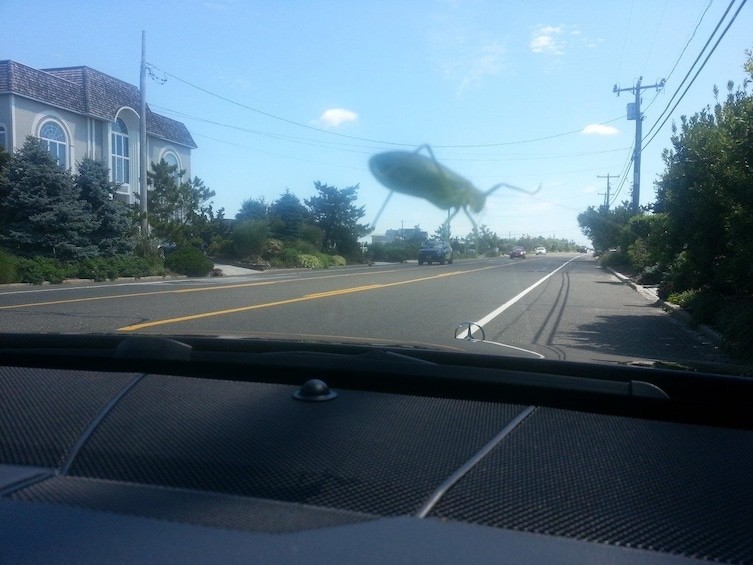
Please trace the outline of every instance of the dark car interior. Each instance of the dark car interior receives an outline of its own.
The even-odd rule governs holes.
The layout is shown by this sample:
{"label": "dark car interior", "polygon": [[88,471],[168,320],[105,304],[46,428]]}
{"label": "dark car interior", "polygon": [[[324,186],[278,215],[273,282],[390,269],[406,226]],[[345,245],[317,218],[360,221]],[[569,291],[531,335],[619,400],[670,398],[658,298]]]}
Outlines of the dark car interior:
{"label": "dark car interior", "polygon": [[745,378],[670,370],[492,357],[425,350],[226,339],[101,336],[7,336],[0,344],[0,560],[4,563],[93,561],[430,562],[620,562],[753,561],[753,491],[749,482],[753,461],[753,384]]}

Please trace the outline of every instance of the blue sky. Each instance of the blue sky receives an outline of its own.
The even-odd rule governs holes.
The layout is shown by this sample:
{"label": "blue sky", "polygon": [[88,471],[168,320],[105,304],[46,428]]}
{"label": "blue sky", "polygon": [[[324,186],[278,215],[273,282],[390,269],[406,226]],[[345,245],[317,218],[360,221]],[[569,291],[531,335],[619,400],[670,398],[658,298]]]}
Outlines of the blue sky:
{"label": "blue sky", "polygon": [[[632,174],[630,159],[635,123],[624,118],[631,93],[613,94],[613,86],[630,87],[640,75],[646,85],[668,77],[664,92],[643,91],[644,135],[657,121],[727,8],[730,0],[616,0],[608,2],[515,2],[499,0],[395,1],[133,1],[128,2],[1,0],[0,57],[38,68],[87,65],[138,86],[142,30],[146,31],[147,57],[156,78],[147,83],[148,102],[155,111],[185,122],[197,143],[191,171],[217,193],[214,202],[232,218],[244,200],[261,196],[271,203],[288,188],[302,200],[314,194],[314,180],[341,187],[359,184],[359,204],[366,206],[365,223],[371,222],[389,192],[369,174],[368,158],[375,153],[430,144],[438,160],[484,190],[500,181],[540,191],[533,196],[502,189],[490,196],[476,221],[503,235],[553,235],[585,243],[576,221],[579,212],[603,202],[607,181],[596,176],[613,174],[612,192],[622,185],[617,201],[629,199]],[[713,85],[725,91],[727,81],[743,82],[745,50],[753,47],[753,4],[745,6],[670,118],[642,154],[641,204],[654,200],[653,182],[664,168],[660,153],[669,146],[671,121],[713,103]],[[417,197],[394,195],[373,232],[417,225],[432,233],[446,217],[446,212]],[[452,233],[464,236],[473,226],[461,212],[453,219]],[[737,0],[721,29],[742,1]]]}

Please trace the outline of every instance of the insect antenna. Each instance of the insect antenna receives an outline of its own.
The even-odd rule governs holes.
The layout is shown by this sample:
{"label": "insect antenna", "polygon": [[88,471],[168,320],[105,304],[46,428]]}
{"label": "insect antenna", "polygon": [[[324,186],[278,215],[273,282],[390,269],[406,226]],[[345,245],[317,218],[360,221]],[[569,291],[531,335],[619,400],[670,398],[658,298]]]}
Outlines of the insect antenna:
{"label": "insect antenna", "polygon": [[506,183],[498,183],[487,190],[484,194],[487,196],[498,189],[503,187],[522,192],[531,195],[538,193],[542,187],[541,183],[534,191],[527,190],[517,186]]}

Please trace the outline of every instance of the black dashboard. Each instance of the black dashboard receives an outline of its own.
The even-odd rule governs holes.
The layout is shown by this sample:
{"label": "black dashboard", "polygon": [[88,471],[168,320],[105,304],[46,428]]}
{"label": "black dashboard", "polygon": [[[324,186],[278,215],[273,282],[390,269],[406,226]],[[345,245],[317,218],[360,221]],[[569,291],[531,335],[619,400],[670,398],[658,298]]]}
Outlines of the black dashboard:
{"label": "black dashboard", "polygon": [[746,378],[665,370],[594,366],[418,351],[224,340],[62,336],[6,336],[0,344],[0,562],[114,561],[245,562],[614,562],[753,561],[753,486],[753,384]]}

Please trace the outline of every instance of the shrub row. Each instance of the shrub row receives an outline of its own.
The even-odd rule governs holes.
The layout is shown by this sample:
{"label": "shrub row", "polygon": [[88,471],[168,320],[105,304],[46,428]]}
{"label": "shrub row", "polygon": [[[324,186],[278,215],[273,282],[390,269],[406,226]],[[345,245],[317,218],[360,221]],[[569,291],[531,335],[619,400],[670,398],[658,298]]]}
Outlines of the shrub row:
{"label": "shrub row", "polygon": [[100,281],[122,277],[130,277],[161,276],[165,274],[164,268],[159,260],[133,256],[122,256],[87,258],[72,262],[63,262],[57,259],[48,257],[40,257],[28,258],[14,256],[0,249],[0,283],[4,284],[13,283],[20,283],[41,284],[45,282],[58,284],[67,279],[78,278]]}
{"label": "shrub row", "polygon": [[306,253],[293,248],[286,248],[277,256],[270,258],[270,263],[273,267],[282,268],[298,268],[325,269],[334,266],[342,266],[346,265],[346,261],[344,257],[337,255],[330,255],[319,252],[310,252]]}

